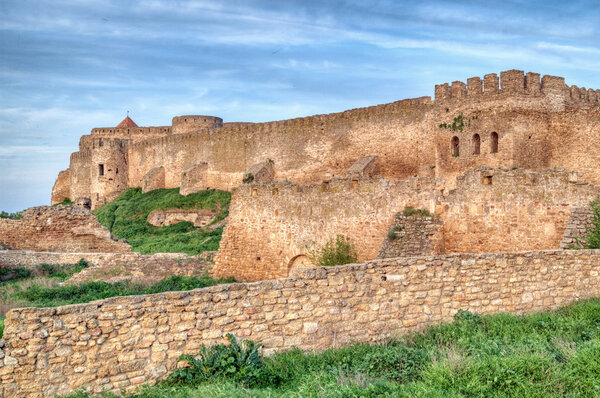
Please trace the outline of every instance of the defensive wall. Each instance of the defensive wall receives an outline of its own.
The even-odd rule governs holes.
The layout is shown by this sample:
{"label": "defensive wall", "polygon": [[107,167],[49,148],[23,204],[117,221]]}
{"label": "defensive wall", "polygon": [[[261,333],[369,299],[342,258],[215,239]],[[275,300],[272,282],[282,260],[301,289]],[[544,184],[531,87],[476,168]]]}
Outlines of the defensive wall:
{"label": "defensive wall", "polygon": [[461,309],[481,314],[501,312],[522,313],[550,309],[600,294],[600,250],[540,251],[514,253],[466,254],[388,259],[346,266],[294,269],[288,278],[250,283],[222,285],[185,292],[173,292],[142,296],[117,297],[85,304],[53,308],[24,308],[10,310],[5,321],[4,340],[0,340],[0,394],[5,397],[52,396],[84,387],[92,391],[130,389],[165,376],[177,366],[177,358],[184,353],[197,354],[202,344],[212,345],[223,342],[226,333],[261,343],[266,354],[296,347],[307,350],[320,350],[354,342],[381,342],[391,337],[451,319]]}
{"label": "defensive wall", "polygon": [[99,223],[91,211],[82,207],[58,205],[58,206],[44,206],[28,208],[20,220],[0,219],[0,245],[16,250],[76,252],[131,252],[130,246],[122,241],[113,239],[110,232]]}
{"label": "defensive wall", "polygon": [[24,267],[30,269],[35,269],[41,264],[52,264],[56,265],[77,263],[81,259],[88,261],[92,265],[76,274],[67,281],[68,284],[78,284],[90,281],[103,281],[111,283],[127,279],[135,282],[152,283],[173,275],[198,276],[209,270],[214,252],[205,252],[198,256],[191,256],[181,253],[161,253],[146,255],[132,252],[126,253],[75,253],[53,252],[38,252],[18,250],[0,250],[0,266],[13,268],[18,267]]}
{"label": "defensive wall", "polygon": [[[249,167],[271,159],[275,165],[275,178],[303,184],[318,183],[324,179],[342,175],[356,159],[374,154],[380,158],[379,174],[388,179],[398,179],[413,176],[443,178],[449,182],[467,170],[480,165],[537,169],[560,166],[580,172],[587,181],[600,185],[597,171],[600,166],[600,127],[599,92],[595,90],[566,86],[564,78],[513,70],[487,76],[435,86],[435,99],[424,97],[340,112],[266,123],[224,123],[217,117],[187,115],[173,118],[173,127],[119,129],[115,128],[94,129],[80,144],[80,152],[95,151],[100,140],[121,139],[129,141],[123,159],[114,158],[112,167],[126,170],[127,186],[141,186],[144,176],[154,168],[165,167],[164,187],[171,188],[181,186],[183,172],[199,164],[206,164],[199,187],[229,190],[240,184]],[[93,192],[92,185],[100,177],[93,156],[71,158],[71,195],[73,199],[88,191],[95,208],[99,199],[109,200],[120,188],[115,184],[98,188],[98,192]],[[60,183],[55,190],[66,191],[65,184]],[[460,116],[462,123],[452,125]]]}
{"label": "defensive wall", "polygon": [[579,174],[561,169],[546,169],[541,171],[479,167],[458,177],[455,190],[444,190],[444,180],[424,178],[390,181],[380,178],[332,179],[317,185],[302,185],[285,182],[275,182],[268,184],[245,184],[233,190],[229,212],[230,220],[225,229],[215,261],[215,273],[219,276],[235,276],[237,280],[253,281],[287,276],[291,269],[306,260],[313,250],[323,247],[327,241],[339,234],[347,236],[355,246],[359,262],[376,258],[397,213],[403,211],[406,206],[425,209],[439,218],[443,223],[442,241],[436,245],[446,253],[469,252],[473,253],[559,249],[572,209],[589,206],[590,202],[600,196],[600,188],[581,180]]}

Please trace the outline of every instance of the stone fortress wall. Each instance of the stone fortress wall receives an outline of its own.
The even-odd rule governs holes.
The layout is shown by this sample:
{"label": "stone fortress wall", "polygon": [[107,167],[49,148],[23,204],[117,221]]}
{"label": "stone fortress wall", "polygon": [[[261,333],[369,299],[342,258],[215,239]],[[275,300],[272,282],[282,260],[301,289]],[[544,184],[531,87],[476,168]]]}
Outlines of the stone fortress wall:
{"label": "stone fortress wall", "polygon": [[387,259],[346,266],[294,269],[288,278],[250,283],[222,285],[185,292],[173,292],[142,296],[118,297],[84,304],[53,308],[29,308],[13,309],[6,315],[4,340],[0,340],[0,397],[52,396],[67,393],[84,386],[93,391],[129,389],[165,376],[176,367],[179,355],[183,353],[197,354],[201,345],[221,343],[227,333],[263,344],[265,353],[295,348],[320,350],[355,342],[380,342],[389,337],[420,329],[428,325],[450,320],[459,309],[480,313],[508,312],[519,313],[552,309],[577,300],[600,295],[600,250],[540,251],[515,253],[463,254]]}
{"label": "stone fortress wall", "polygon": [[481,166],[458,177],[455,190],[444,190],[444,180],[424,178],[390,181],[380,178],[333,179],[317,185],[304,185],[281,182],[262,184],[245,184],[233,190],[229,213],[230,219],[224,231],[219,250],[215,258],[215,273],[219,276],[235,276],[238,280],[253,281],[287,276],[291,269],[306,261],[312,250],[323,247],[327,241],[339,234],[347,236],[355,246],[359,262],[376,258],[396,215],[407,206],[426,209],[443,223],[442,243],[436,244],[447,253],[473,253],[559,249],[572,209],[589,206],[590,201],[600,197],[600,188],[580,180],[580,175],[560,169],[549,169],[538,171],[518,169],[510,170],[495,169]]}
{"label": "stone fortress wall", "polygon": [[[217,117],[190,115],[173,118],[173,127],[94,128],[91,135],[81,137],[79,152],[72,156],[68,174],[61,174],[53,191],[53,203],[69,191],[72,199],[82,196],[91,197],[94,207],[111,200],[126,186],[142,186],[146,174],[159,166],[165,169],[164,187],[181,187],[184,171],[203,165],[195,175],[195,187],[230,189],[240,184],[245,174],[252,166],[270,159],[275,163],[275,178],[302,184],[314,184],[335,176],[343,176],[348,167],[361,157],[374,154],[380,158],[379,174],[387,179],[403,179],[413,176],[443,178],[448,182],[471,168],[481,165],[538,169],[559,166],[580,172],[586,181],[600,185],[597,170],[600,166],[600,130],[599,91],[566,86],[563,78],[512,70],[479,78],[435,86],[435,100],[425,97],[341,112],[267,123],[224,123]],[[99,164],[114,173],[119,168],[119,178],[99,175]],[[461,114],[464,122],[460,129],[448,128]],[[112,147],[106,143],[113,140],[117,143]]]}

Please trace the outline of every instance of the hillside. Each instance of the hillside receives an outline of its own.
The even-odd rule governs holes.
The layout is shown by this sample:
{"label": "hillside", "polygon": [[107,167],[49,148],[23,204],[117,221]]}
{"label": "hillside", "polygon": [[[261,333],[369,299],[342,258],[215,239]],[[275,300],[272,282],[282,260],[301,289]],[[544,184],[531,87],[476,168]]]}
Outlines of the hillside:
{"label": "hillside", "polygon": [[217,214],[209,226],[223,220],[228,214],[228,210],[231,194],[225,191],[210,190],[202,191],[185,196],[179,194],[179,189],[159,189],[143,193],[141,188],[129,188],[114,201],[98,208],[95,213],[100,223],[107,228],[116,236],[127,241],[131,245],[132,250],[145,254],[149,254],[161,252],[175,252],[195,255],[207,251],[218,250],[223,228],[197,228],[190,222],[185,222],[159,227],[154,226],[147,221],[148,215],[155,210],[184,209],[209,210]]}

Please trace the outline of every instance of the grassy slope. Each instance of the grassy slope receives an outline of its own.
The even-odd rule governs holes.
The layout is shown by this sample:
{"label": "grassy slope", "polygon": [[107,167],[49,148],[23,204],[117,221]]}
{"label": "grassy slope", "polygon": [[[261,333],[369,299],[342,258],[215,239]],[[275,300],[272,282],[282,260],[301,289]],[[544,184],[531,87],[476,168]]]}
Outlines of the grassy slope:
{"label": "grassy slope", "polygon": [[[225,379],[194,385],[175,385],[164,383],[144,389],[136,396],[143,397],[382,397],[600,397],[600,298],[574,304],[556,311],[522,316],[503,314],[480,316],[461,312],[452,323],[440,325],[387,344],[379,345],[361,344],[339,349],[332,349],[320,354],[305,353],[295,350],[267,358],[263,380],[260,386],[248,388]],[[71,397],[86,397],[84,393],[76,393]]]}
{"label": "grassy slope", "polygon": [[219,213],[216,220],[220,220],[226,217],[231,196],[229,192],[212,190],[202,191],[185,196],[179,194],[179,189],[158,189],[143,194],[140,188],[130,188],[115,200],[97,209],[95,213],[100,223],[121,239],[128,241],[134,251],[147,254],[161,252],[179,252],[193,255],[218,249],[222,233],[222,227],[209,232],[199,228],[194,228],[192,223],[185,222],[163,227],[154,227],[145,220],[151,211],[159,209],[164,210],[173,208],[190,209],[209,209]]}

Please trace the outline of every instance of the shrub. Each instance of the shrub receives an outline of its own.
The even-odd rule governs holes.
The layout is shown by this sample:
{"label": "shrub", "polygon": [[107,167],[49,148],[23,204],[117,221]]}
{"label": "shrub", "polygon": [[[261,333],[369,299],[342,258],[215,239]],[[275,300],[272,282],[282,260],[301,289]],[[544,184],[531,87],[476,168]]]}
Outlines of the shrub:
{"label": "shrub", "polygon": [[232,380],[250,386],[256,385],[261,376],[261,371],[264,366],[264,362],[258,350],[259,346],[249,340],[244,341],[239,345],[237,339],[231,334],[226,334],[229,344],[221,344],[209,347],[202,345],[200,353],[196,356],[186,354],[179,357],[179,361],[186,361],[188,366],[177,369],[169,376],[168,380],[173,383],[192,384],[213,380]]}
{"label": "shrub", "polygon": [[0,281],[6,281],[22,279],[30,277],[32,273],[31,270],[27,269],[23,267],[14,267],[16,268],[8,267],[0,267]]}
{"label": "shrub", "polygon": [[431,217],[431,214],[425,209],[416,209],[410,206],[407,206],[403,211],[403,215],[407,217],[410,216],[427,217]]}
{"label": "shrub", "polygon": [[354,263],[357,261],[357,254],[353,245],[348,238],[343,235],[337,235],[335,239],[330,239],[322,249],[310,252],[308,256],[315,266],[333,266]]}
{"label": "shrub", "polygon": [[394,229],[390,229],[389,231],[388,229],[387,236],[388,240],[394,240],[398,239],[398,237],[395,232]]}
{"label": "shrub", "polygon": [[64,205],[68,206],[72,206],[74,203],[70,198],[66,197],[62,200],[62,201],[53,205],[53,206]]}
{"label": "shrub", "polygon": [[600,249],[600,199],[597,199],[590,203],[594,213],[591,227],[587,229],[586,234],[586,248],[591,249]]}
{"label": "shrub", "polygon": [[6,219],[10,219],[15,220],[22,219],[23,214],[24,210],[21,211],[12,213],[9,213],[5,211],[0,211],[0,218]]}

